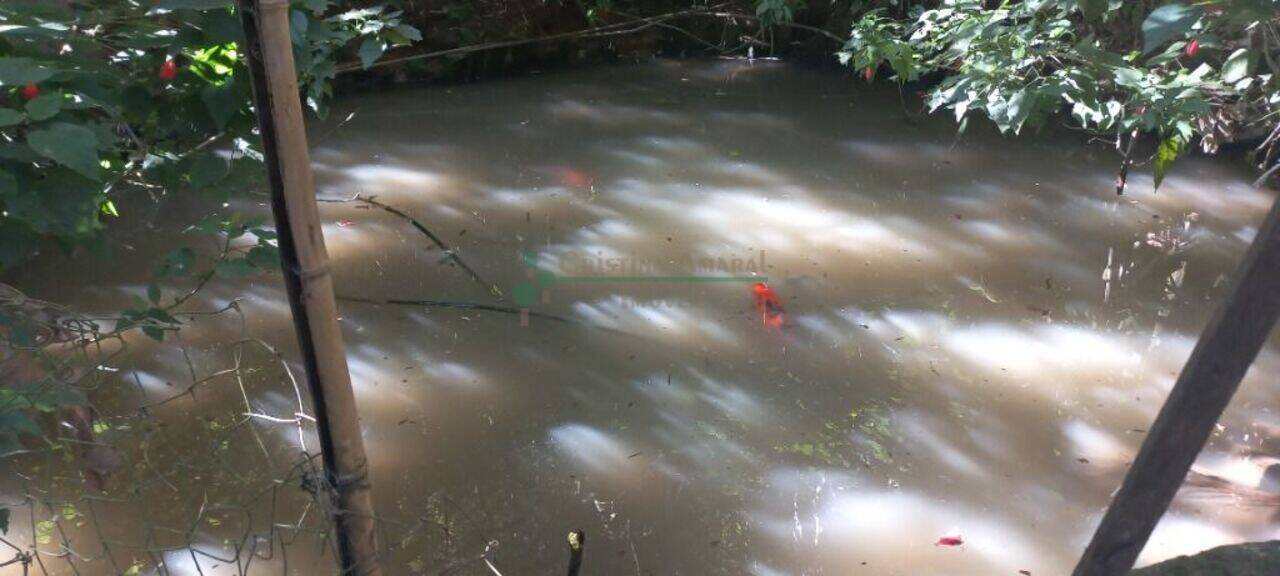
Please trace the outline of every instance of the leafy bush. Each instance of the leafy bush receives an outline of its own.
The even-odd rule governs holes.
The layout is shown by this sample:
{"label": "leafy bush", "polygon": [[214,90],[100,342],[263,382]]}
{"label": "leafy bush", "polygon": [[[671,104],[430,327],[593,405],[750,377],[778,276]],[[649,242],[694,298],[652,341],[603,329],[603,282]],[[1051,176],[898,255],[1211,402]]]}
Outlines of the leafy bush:
{"label": "leafy bush", "polygon": [[[243,186],[248,176],[258,173],[249,82],[239,49],[243,29],[230,0],[161,0],[155,3],[126,0],[92,0],[63,2],[7,1],[0,8],[0,269],[23,258],[41,238],[52,238],[65,245],[90,244],[108,218],[119,215],[114,199],[124,189],[146,189],[155,196],[196,193],[220,203],[232,189]],[[382,6],[348,9],[331,0],[303,0],[292,7],[291,25],[300,80],[310,107],[322,113],[339,56],[350,45],[366,68],[390,45],[405,44],[420,38],[416,29],[399,21],[399,13]],[[253,258],[247,264],[266,262],[266,258]]]}
{"label": "leafy bush", "polygon": [[[120,215],[115,201],[124,191],[147,192],[157,199],[170,194],[201,194],[214,206],[226,207],[229,194],[254,182],[260,173],[248,76],[241,52],[243,28],[230,0],[94,0],[63,2],[40,0],[0,3],[0,270],[22,259],[40,242],[51,239],[66,246],[96,245],[105,220]],[[12,290],[0,290],[0,372],[10,381],[0,388],[0,456],[20,450],[19,435],[42,436],[31,414],[66,410],[78,433],[92,439],[93,414],[80,387],[86,372],[69,366],[57,352],[101,342],[135,329],[158,341],[181,325],[177,308],[216,275],[237,277],[279,267],[274,231],[230,213],[217,211],[186,228],[189,233],[220,238],[221,251],[203,263],[189,246],[176,248],[158,261],[146,296],[122,312],[111,332],[101,332],[95,322],[69,323],[61,314]],[[388,47],[421,39],[416,29],[399,21],[399,13],[382,6],[345,9],[331,0],[304,0],[291,9],[291,27],[301,86],[311,109],[322,114],[338,60],[350,47],[365,68],[377,60]],[[194,277],[195,288],[165,299],[157,280]],[[255,243],[236,242],[251,232]]]}
{"label": "leafy bush", "polygon": [[934,9],[916,5],[904,16],[893,16],[884,9],[871,9],[857,19],[839,59],[871,78],[876,68],[887,64],[899,82],[914,81],[929,73],[945,77],[927,96],[930,110],[951,109],[963,129],[972,111],[981,112],[1002,131],[1018,132],[1025,126],[1037,126],[1064,110],[1077,127],[1115,136],[1128,165],[1133,141],[1148,133],[1160,141],[1154,160],[1156,186],[1187,145],[1198,138],[1205,151],[1214,151],[1220,143],[1273,118],[1280,105],[1273,54],[1280,45],[1275,29],[1280,7],[1275,0],[1242,0],[1191,4],[1172,1],[1149,9],[1150,4],[1099,0],[1047,0],[1001,3],[993,7],[977,0],[946,0]]}

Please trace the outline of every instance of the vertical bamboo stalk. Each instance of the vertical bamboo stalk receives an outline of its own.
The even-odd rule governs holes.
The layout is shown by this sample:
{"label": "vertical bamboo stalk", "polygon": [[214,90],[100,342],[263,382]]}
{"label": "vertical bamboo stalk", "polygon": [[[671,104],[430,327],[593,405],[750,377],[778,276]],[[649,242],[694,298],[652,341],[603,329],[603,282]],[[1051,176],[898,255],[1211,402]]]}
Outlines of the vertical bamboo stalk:
{"label": "vertical bamboo stalk", "polygon": [[1129,572],[1159,520],[1168,507],[1192,465],[1280,315],[1280,201],[1278,197],[1235,274],[1233,287],[1203,332],[1102,521],[1074,571],[1072,576],[1119,576]]}
{"label": "vertical bamboo stalk", "polygon": [[287,0],[238,0],[245,37],[245,50],[253,83],[255,105],[263,146],[285,282],[314,409],[326,476],[335,493],[333,514],[339,558],[344,574],[356,576],[379,576],[372,498],[367,462],[337,312],[328,257],[320,225],[290,36]]}

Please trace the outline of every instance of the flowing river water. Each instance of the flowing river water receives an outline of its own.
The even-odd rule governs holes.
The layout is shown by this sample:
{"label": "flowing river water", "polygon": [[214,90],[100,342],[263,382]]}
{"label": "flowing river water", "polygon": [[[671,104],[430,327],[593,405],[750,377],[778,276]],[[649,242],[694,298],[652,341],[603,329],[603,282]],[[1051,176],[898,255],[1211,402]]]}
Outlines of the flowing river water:
{"label": "flowing river water", "polygon": [[[960,138],[950,118],[917,116],[914,96],[838,74],[764,62],[720,61],[622,65],[463,86],[402,89],[344,98],[311,133],[319,196],[331,201],[370,196],[405,216],[356,200],[320,204],[375,493],[387,574],[560,574],[567,563],[566,532],[586,531],[585,575],[1055,575],[1069,573],[1273,197],[1248,185],[1249,170],[1225,158],[1189,157],[1152,193],[1149,166],[1136,167],[1125,196],[1114,195],[1115,152],[1072,132],[999,136],[975,119]],[[173,574],[328,573],[333,564],[296,473],[299,433],[295,424],[242,416],[249,410],[289,421],[299,410],[294,389],[269,353],[226,346],[247,334],[297,358],[283,286],[274,275],[211,281],[185,307],[213,311],[237,299],[244,316],[192,317],[179,336],[187,349],[134,336],[93,399],[128,464],[102,496],[16,515],[9,540],[37,539],[42,519],[59,519],[43,551],[71,541],[82,574],[108,574],[135,561],[145,574],[161,559]],[[1258,489],[1266,466],[1280,461],[1280,339],[1271,338],[1180,495],[1142,555],[1143,564],[1229,542],[1279,538],[1280,496]],[[50,256],[5,279],[28,294],[91,313],[115,312],[144,293],[148,272],[162,253],[190,239],[168,221],[191,206],[137,204],[115,235],[128,246],[110,258]],[[0,501],[83,490],[60,459],[20,458],[4,464]],[[752,283],[766,281],[786,307],[782,327],[769,326],[752,305]],[[178,541],[226,558],[249,531],[260,550],[240,553],[240,564],[166,548]],[[385,303],[387,299],[488,304],[508,311]],[[425,226],[474,271],[477,281],[403,216]],[[187,385],[238,360],[241,375]],[[250,195],[237,209],[265,216],[265,198]],[[46,558],[48,573],[73,573],[65,559]],[[111,420],[163,400],[141,419]],[[315,450],[308,423],[301,439]]]}

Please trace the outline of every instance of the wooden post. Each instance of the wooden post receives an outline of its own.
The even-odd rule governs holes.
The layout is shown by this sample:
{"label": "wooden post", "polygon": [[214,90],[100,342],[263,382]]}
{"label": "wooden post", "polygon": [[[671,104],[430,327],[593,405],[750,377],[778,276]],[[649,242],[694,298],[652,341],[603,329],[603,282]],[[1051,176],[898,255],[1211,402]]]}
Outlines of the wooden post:
{"label": "wooden post", "polygon": [[328,257],[320,225],[290,36],[287,0],[237,0],[245,35],[245,52],[249,66],[269,183],[285,282],[314,409],[327,482],[334,488],[333,514],[339,559],[344,575],[379,576],[372,498],[367,463],[336,307]]}
{"label": "wooden post", "polygon": [[1275,202],[1235,274],[1233,287],[1208,324],[1156,419],[1122,485],[1074,571],[1073,576],[1121,576],[1129,571],[1176,493],[1280,315],[1280,197]]}

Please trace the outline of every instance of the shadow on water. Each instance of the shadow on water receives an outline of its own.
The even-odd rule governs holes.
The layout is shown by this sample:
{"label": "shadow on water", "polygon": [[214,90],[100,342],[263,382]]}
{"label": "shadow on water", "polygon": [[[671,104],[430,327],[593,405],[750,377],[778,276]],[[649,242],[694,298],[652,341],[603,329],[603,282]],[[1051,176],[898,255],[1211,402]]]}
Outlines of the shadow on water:
{"label": "shadow on water", "polygon": [[[1242,168],[1202,158],[1187,159],[1154,195],[1147,175],[1133,175],[1125,198],[1110,192],[1116,159],[1070,133],[1008,139],[974,129],[958,142],[947,119],[907,117],[894,91],[856,85],[848,77],[762,64],[663,62],[469,86],[368,95],[337,103],[327,124],[313,126],[317,178],[323,198],[374,196],[422,221],[504,294],[501,301],[474,283],[401,217],[354,203],[321,205],[339,293],[369,299],[424,299],[513,305],[514,292],[533,275],[526,257],[545,272],[532,310],[580,321],[571,325],[490,312],[345,302],[342,316],[380,515],[431,519],[433,528],[403,542],[392,523],[384,528],[389,573],[430,573],[497,543],[492,561],[506,573],[556,573],[564,565],[563,534],[581,526],[589,535],[584,574],[1058,574],[1069,570],[1169,388],[1272,197],[1249,187]],[[1271,340],[1196,470],[1247,490],[1279,456],[1265,430],[1274,430],[1280,348]],[[1144,563],[1233,541],[1279,538],[1272,500],[1247,504],[1224,490],[1185,490],[1144,553]],[[96,271],[88,262],[51,263],[21,279],[24,290],[44,298],[104,311],[143,289],[146,264],[169,244],[157,232],[122,261]],[[275,279],[214,283],[198,297],[207,309],[242,297],[250,332],[295,358],[283,290]],[[166,393],[188,368],[166,348],[139,343],[130,356],[138,386],[101,404],[125,409]],[[209,388],[160,408],[166,434],[202,438],[190,415],[243,402],[238,388]],[[267,355],[245,393],[264,413],[293,414],[290,394]],[[175,479],[167,515],[187,517],[210,492],[235,500],[235,485],[190,475]],[[261,421],[262,445],[246,436],[228,458],[268,458],[297,449],[295,428]],[[768,330],[751,308],[750,282],[765,278],[785,299],[787,324]],[[214,344],[237,337],[233,323],[216,320],[182,335],[217,360]],[[657,284],[632,276],[703,276]],[[933,545],[947,534],[964,538],[959,548]],[[64,282],[88,270],[92,286]],[[216,545],[217,525],[201,530]]]}

